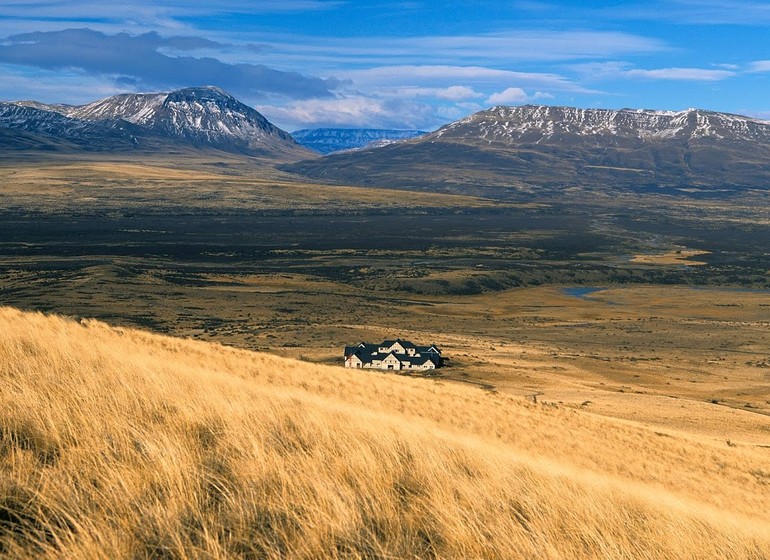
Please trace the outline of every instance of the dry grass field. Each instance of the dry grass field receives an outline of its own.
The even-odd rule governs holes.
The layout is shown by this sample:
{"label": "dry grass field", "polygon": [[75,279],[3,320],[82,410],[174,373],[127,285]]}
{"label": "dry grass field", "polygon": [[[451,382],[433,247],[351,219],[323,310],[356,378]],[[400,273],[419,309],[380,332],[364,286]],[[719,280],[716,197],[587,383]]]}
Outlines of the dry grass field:
{"label": "dry grass field", "polygon": [[637,424],[604,418],[579,407],[538,402],[436,380],[410,378],[317,365],[201,342],[161,336],[87,320],[79,321],[4,308],[0,310],[0,556],[7,558],[490,558],[762,559],[770,557],[770,448],[660,431]]}
{"label": "dry grass field", "polygon": [[273,168],[222,154],[222,158],[202,158],[137,162],[133,159],[72,159],[4,163],[0,158],[0,179],[4,187],[0,193],[0,208],[20,207],[30,211],[69,213],[144,211],[148,210],[169,212],[214,210],[222,213],[248,210],[264,212],[277,210],[314,211],[367,208],[372,209],[455,207],[459,208],[490,207],[492,203],[484,199],[468,196],[424,193],[411,193],[406,202],[401,191],[320,185],[293,180]]}

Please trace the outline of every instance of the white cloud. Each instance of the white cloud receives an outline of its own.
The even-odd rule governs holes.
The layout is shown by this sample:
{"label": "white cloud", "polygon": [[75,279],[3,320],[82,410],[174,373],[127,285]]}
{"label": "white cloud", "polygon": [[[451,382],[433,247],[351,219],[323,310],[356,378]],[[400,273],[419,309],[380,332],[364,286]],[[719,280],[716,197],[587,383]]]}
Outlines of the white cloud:
{"label": "white cloud", "polygon": [[603,62],[593,62],[576,64],[569,67],[584,78],[593,79],[609,77],[615,77],[623,73],[633,66],[628,63],[620,61],[607,61]]}
{"label": "white cloud", "polygon": [[515,30],[510,31],[461,37],[449,36],[423,37],[404,40],[404,44],[410,44],[420,50],[416,52],[434,52],[459,58],[494,59],[509,61],[561,61],[591,58],[603,58],[619,56],[625,54],[654,53],[669,50],[668,46],[660,40],[621,32],[589,31],[557,31],[535,30],[529,31]]}
{"label": "white cloud", "polygon": [[501,105],[514,104],[545,99],[554,99],[553,95],[547,92],[538,91],[531,95],[527,94],[526,91],[518,87],[510,87],[502,91],[495,93],[488,97],[486,103],[490,105]]}
{"label": "white cloud", "polygon": [[755,73],[770,72],[770,60],[759,60],[750,63],[748,70],[750,72]]}
{"label": "white cloud", "polygon": [[551,73],[534,73],[510,71],[477,66],[421,65],[403,65],[399,66],[382,66],[360,70],[337,72],[336,77],[349,79],[358,87],[389,87],[395,85],[401,86],[440,87],[447,83],[463,82],[468,84],[500,87],[504,84],[513,82],[532,87],[542,88],[579,93],[597,93],[581,86],[560,75]]}
{"label": "white cloud", "polygon": [[270,121],[287,130],[294,130],[298,128],[333,127],[353,127],[418,129],[433,128],[443,123],[443,119],[437,118],[435,109],[424,104],[392,99],[378,99],[361,96],[335,99],[312,99],[295,102],[280,106],[259,105],[255,108],[267,117]]}
{"label": "white cloud", "polygon": [[404,97],[433,97],[439,99],[451,101],[463,101],[476,98],[484,97],[484,94],[476,91],[472,87],[455,85],[444,88],[406,87],[396,89],[396,95]]}
{"label": "white cloud", "polygon": [[516,87],[509,87],[503,91],[493,94],[488,98],[487,102],[492,105],[502,105],[525,102],[530,98],[523,89]]}
{"label": "white cloud", "polygon": [[648,70],[642,69],[634,69],[628,70],[622,73],[623,76],[634,78],[665,80],[700,81],[720,81],[736,75],[735,71],[723,70],[715,70],[695,68],[665,68]]}
{"label": "white cloud", "polygon": [[218,39],[224,42],[269,43],[270,49],[260,54],[259,62],[283,67],[303,69],[312,64],[315,73],[335,73],[337,69],[355,66],[402,66],[415,65],[480,66],[500,68],[510,68],[512,64],[523,63],[569,61],[584,59],[602,59],[670,51],[671,47],[662,40],[618,32],[584,31],[510,30],[494,33],[405,37],[381,36],[373,35],[362,40],[322,35],[299,35],[295,33],[265,32],[256,37],[252,31],[234,29]]}
{"label": "white cloud", "polygon": [[462,103],[458,103],[450,106],[441,106],[436,109],[436,115],[443,121],[439,124],[443,124],[447,121],[452,121],[457,120],[484,109],[485,107],[477,103],[469,102]]}
{"label": "white cloud", "polygon": [[[138,33],[155,31],[166,34],[189,33],[201,33],[192,20],[196,18],[218,18],[225,14],[285,14],[332,10],[345,5],[344,1],[328,0],[219,0],[215,2],[180,0],[124,0],[120,1],[88,0],[15,0],[11,2],[0,2],[0,36],[35,31],[57,31],[65,29],[86,27],[107,33],[126,32]],[[228,29],[222,35],[225,39],[235,31]],[[205,31],[206,37],[217,34],[212,31]]]}
{"label": "white cloud", "polygon": [[477,92],[472,88],[465,86],[451,86],[446,88],[437,90],[435,96],[440,99],[455,101],[462,101],[476,98],[483,97],[482,93]]}
{"label": "white cloud", "polygon": [[712,69],[677,67],[650,69],[639,69],[626,62],[615,61],[590,63],[575,65],[571,67],[586,79],[593,80],[624,78],[659,80],[692,81],[720,81],[737,75],[736,71],[729,69]]}
{"label": "white cloud", "polygon": [[737,25],[766,26],[770,21],[770,4],[764,1],[748,0],[659,0],[624,4],[601,11],[600,15],[636,20],[643,19],[685,23],[705,25]]}
{"label": "white cloud", "polygon": [[220,0],[214,2],[189,2],[189,0],[155,0],[151,3],[140,0],[124,0],[120,2],[104,2],[104,0],[16,0],[0,7],[0,15],[41,19],[71,19],[81,18],[92,21],[97,14],[103,14],[103,19],[118,20],[124,18],[128,20],[149,17],[154,19],[161,16],[210,16],[225,13],[275,13],[317,11],[335,9],[345,4],[341,1],[333,0]]}

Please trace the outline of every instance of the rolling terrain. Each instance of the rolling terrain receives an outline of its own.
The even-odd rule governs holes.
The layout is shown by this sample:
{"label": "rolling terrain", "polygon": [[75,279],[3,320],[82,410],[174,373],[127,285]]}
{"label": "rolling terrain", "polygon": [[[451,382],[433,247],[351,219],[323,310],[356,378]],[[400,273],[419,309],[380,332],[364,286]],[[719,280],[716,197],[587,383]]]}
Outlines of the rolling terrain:
{"label": "rolling terrain", "polygon": [[408,558],[563,558],[752,559],[770,556],[770,526],[764,513],[770,504],[770,457],[766,448],[719,442],[602,418],[573,406],[536,403],[440,382],[319,366],[220,346],[110,327],[92,320],[77,321],[1,308],[0,313],[0,553],[7,558]]}

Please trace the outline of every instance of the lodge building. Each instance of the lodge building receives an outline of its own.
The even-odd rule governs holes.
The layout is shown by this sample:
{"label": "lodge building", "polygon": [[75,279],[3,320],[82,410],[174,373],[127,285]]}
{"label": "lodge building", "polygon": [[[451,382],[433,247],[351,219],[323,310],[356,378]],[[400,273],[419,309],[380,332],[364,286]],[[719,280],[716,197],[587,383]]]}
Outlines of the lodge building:
{"label": "lodge building", "polygon": [[379,344],[371,344],[362,342],[356,346],[347,346],[344,351],[345,367],[352,368],[360,368],[401,371],[420,371],[438,369],[442,364],[441,350],[436,345],[424,346],[419,346],[405,340],[398,339],[394,340],[386,340]]}

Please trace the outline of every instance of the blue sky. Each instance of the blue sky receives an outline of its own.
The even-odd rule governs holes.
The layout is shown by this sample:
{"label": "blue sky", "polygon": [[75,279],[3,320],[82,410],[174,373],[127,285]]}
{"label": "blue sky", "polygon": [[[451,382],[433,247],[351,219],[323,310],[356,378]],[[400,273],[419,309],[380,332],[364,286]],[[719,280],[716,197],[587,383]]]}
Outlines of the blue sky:
{"label": "blue sky", "polygon": [[194,85],[218,85],[263,113],[266,117],[286,130],[327,126],[435,129],[441,125],[492,105],[534,103],[599,108],[710,109],[770,119],[770,3],[735,0],[676,0],[571,2],[555,0],[405,1],[399,2],[340,0],[120,0],[18,0],[0,5],[0,100],[31,99],[79,104],[127,91],[162,91]]}

